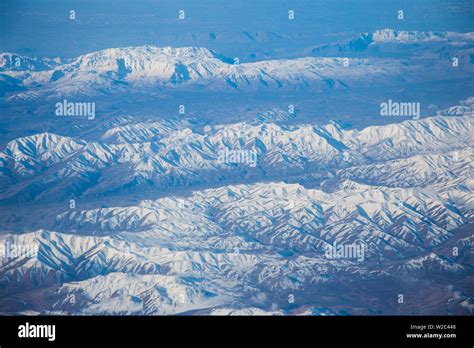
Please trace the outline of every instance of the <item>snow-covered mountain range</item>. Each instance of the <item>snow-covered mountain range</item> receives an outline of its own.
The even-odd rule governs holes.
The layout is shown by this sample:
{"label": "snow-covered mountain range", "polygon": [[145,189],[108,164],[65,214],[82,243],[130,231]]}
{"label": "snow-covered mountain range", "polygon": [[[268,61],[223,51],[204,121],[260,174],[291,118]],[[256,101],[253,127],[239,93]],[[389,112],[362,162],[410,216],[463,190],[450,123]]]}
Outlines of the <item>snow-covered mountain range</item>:
{"label": "snow-covered mountain range", "polygon": [[[80,314],[157,315],[166,314],[243,315],[460,314],[473,314],[474,177],[473,172],[474,98],[470,92],[474,70],[474,33],[382,29],[352,36],[345,41],[299,47],[293,52],[283,52],[275,48],[251,57],[226,57],[225,52],[191,45],[179,47],[142,45],[103,49],[70,58],[41,58],[13,53],[0,53],[0,226],[0,314]],[[379,106],[389,100],[419,104],[419,115],[382,116]],[[53,109],[64,102],[93,104],[94,115],[70,115]],[[266,40],[246,32],[247,40]],[[401,293],[406,298],[403,306],[396,301]]]}
{"label": "snow-covered mountain range", "polygon": [[[380,180],[385,183],[391,179],[373,175],[384,170],[393,181],[415,181],[423,185],[440,179],[433,176],[435,172],[441,173],[447,168],[454,170],[449,164],[450,158],[457,156],[457,167],[465,171],[472,157],[469,147],[472,141],[473,127],[472,116],[466,116],[449,118],[439,116],[418,121],[407,121],[387,126],[375,126],[360,130],[345,129],[340,123],[334,122],[324,126],[312,126],[308,125],[285,127],[270,123],[252,124],[245,123],[208,127],[199,132],[195,132],[179,123],[163,123],[140,124],[116,127],[105,132],[99,142],[91,142],[48,133],[38,134],[10,141],[0,155],[1,199],[19,201],[43,198],[56,199],[72,197],[104,195],[108,193],[153,187],[158,190],[199,185],[217,185],[231,181],[242,176],[251,181],[325,172],[321,178],[336,174],[353,177],[361,170],[360,178],[373,181]],[[255,164],[244,162],[245,158],[223,159],[221,155],[234,153],[254,155]],[[404,164],[416,162],[416,166],[409,166],[410,175],[404,172],[394,175],[392,168],[408,167]],[[115,175],[116,171],[121,171],[120,178]]]}
{"label": "snow-covered mountain range", "polygon": [[[399,83],[411,83],[423,81],[437,81],[460,78],[473,73],[474,33],[468,33],[399,31],[385,29],[370,33],[366,33],[348,42],[315,47],[309,54],[318,56],[289,59],[276,59],[253,62],[246,62],[237,57],[226,57],[214,51],[200,47],[184,47],[180,48],[147,46],[108,49],[87,54],[65,61],[58,59],[40,59],[5,53],[1,55],[2,91],[14,99],[35,100],[42,97],[89,96],[121,92],[125,93],[130,87],[136,90],[161,89],[177,89],[193,90],[205,87],[209,90],[246,90],[250,91],[279,89],[320,91],[330,89],[383,86]],[[402,50],[416,53],[401,60],[397,57],[384,56],[384,51],[391,52],[399,45],[407,46]],[[456,70],[446,68],[456,56],[459,65]],[[436,49],[426,52],[426,45],[436,45]],[[421,49],[419,43],[425,44]]]}
{"label": "snow-covered mountain range", "polygon": [[[24,218],[6,220],[4,227],[15,232],[2,236],[5,244],[38,246],[37,257],[4,258],[1,270],[2,306],[8,312],[36,311],[40,313],[123,314],[164,314],[183,313],[222,314],[242,310],[241,314],[276,313],[274,307],[283,308],[278,314],[326,313],[313,305],[319,301],[313,291],[350,279],[393,281],[398,277],[466,276],[474,271],[469,258],[474,214],[472,163],[473,115],[442,116],[356,130],[337,122],[322,126],[283,127],[270,123],[219,125],[193,131],[186,122],[159,122],[115,127],[108,130],[94,143],[48,133],[12,140],[2,152],[2,201],[17,202],[46,201],[65,202],[42,218],[42,229],[25,233],[28,223]],[[328,259],[325,251],[332,246],[362,242],[365,248],[360,258]],[[257,165],[249,168],[248,163],[226,163],[218,159],[221,151],[244,151],[256,148]],[[80,208],[89,196],[101,200],[105,194],[125,203],[101,207]],[[30,301],[24,296],[20,302],[6,300],[11,289],[20,289],[23,294],[43,293],[41,301]],[[122,193],[151,191],[156,197],[129,204]],[[461,295],[458,301],[442,310],[455,313],[465,313],[466,295]],[[297,295],[302,302],[296,307],[288,306],[287,297]],[[397,307],[376,306],[372,310],[399,313]],[[184,187],[183,195],[163,194]],[[352,308],[338,306],[342,313],[355,313]],[[322,307],[337,303],[330,299],[320,303]],[[448,244],[459,249],[455,258]],[[69,198],[78,203],[69,207]]]}

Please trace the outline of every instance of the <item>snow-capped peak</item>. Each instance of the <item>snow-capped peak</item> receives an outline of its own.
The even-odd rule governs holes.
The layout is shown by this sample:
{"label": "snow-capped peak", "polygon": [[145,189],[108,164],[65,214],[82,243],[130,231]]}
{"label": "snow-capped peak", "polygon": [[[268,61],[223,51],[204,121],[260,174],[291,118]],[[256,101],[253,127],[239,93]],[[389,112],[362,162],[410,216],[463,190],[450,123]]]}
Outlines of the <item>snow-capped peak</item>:
{"label": "snow-capped peak", "polygon": [[471,41],[474,41],[474,33],[458,33],[452,32],[414,31],[409,31],[389,29],[382,29],[376,31],[372,33],[372,38],[374,42],[379,43],[387,43],[391,42],[396,43],[409,43],[435,41],[444,41],[448,39]]}

